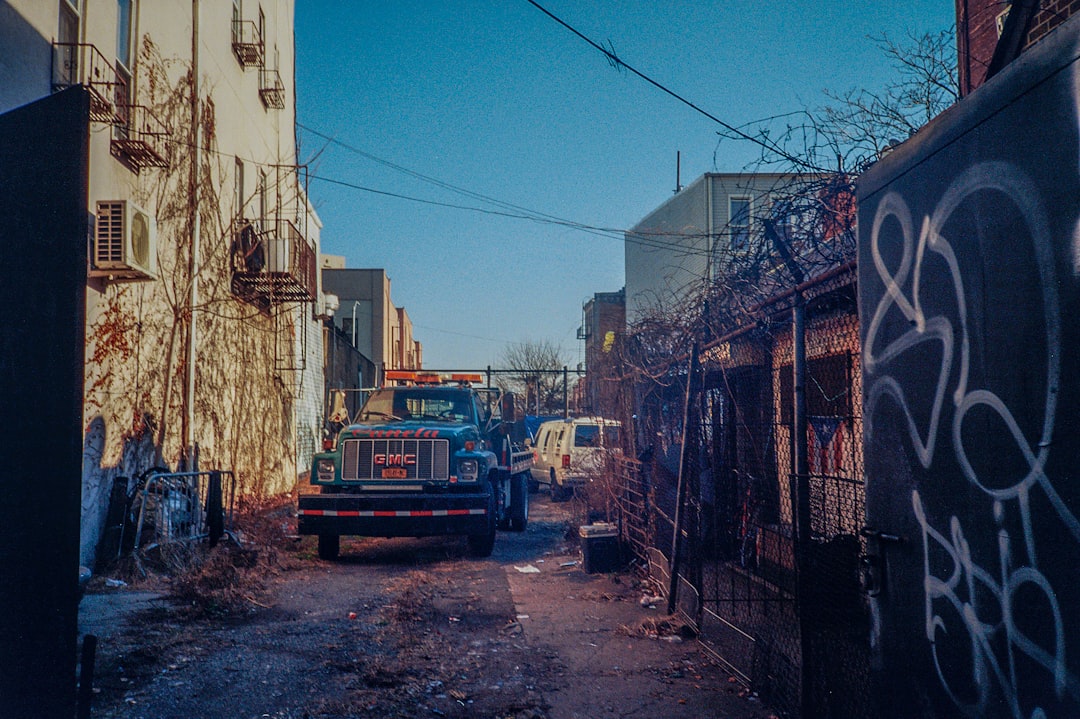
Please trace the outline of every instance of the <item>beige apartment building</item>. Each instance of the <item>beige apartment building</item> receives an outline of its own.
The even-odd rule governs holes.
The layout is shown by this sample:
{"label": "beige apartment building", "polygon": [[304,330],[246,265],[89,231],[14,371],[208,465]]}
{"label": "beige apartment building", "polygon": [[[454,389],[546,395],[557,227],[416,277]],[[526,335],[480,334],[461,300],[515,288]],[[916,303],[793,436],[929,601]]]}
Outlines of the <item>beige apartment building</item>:
{"label": "beige apartment building", "polygon": [[86,297],[86,333],[83,419],[82,562],[92,563],[115,477],[133,478],[155,466],[230,470],[236,475],[239,493],[269,494],[290,490],[309,464],[320,435],[323,385],[320,288],[317,267],[320,224],[306,196],[304,172],[296,160],[292,0],[6,0],[0,7],[0,114],[76,85],[84,87],[90,97]]}

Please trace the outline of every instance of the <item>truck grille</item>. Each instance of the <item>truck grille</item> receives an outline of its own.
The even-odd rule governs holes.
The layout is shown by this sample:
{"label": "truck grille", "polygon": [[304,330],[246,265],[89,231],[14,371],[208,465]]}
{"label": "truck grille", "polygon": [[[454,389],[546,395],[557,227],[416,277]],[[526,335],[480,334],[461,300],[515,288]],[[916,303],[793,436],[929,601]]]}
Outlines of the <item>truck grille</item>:
{"label": "truck grille", "polygon": [[[386,478],[417,480],[447,480],[449,476],[449,442],[444,439],[350,439],[343,442],[342,480],[381,480]],[[384,477],[384,470],[399,470],[405,470],[405,477]]]}

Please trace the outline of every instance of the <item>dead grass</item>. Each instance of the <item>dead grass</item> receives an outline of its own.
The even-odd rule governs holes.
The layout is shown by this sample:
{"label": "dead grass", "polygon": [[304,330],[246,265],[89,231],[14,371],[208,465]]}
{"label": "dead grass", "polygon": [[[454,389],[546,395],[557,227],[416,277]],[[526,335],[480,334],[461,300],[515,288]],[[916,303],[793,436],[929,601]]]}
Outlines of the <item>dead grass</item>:
{"label": "dead grass", "polygon": [[669,637],[677,637],[684,640],[694,639],[698,635],[693,627],[688,624],[672,618],[648,618],[637,624],[633,625],[621,625],[618,630],[621,634],[654,639]]}
{"label": "dead grass", "polygon": [[383,613],[387,620],[393,622],[418,622],[429,620],[434,614],[432,602],[435,593],[434,578],[430,573],[422,571],[413,571],[394,581],[387,587],[387,591],[397,596],[384,608]]}
{"label": "dead grass", "polygon": [[295,543],[294,494],[269,497],[240,499],[233,518],[232,531],[211,548],[206,542],[174,542],[147,546],[113,563],[104,574],[107,578],[120,580],[133,587],[165,591],[175,598],[189,616],[236,616],[268,605],[265,596],[271,579],[296,561],[289,550]]}

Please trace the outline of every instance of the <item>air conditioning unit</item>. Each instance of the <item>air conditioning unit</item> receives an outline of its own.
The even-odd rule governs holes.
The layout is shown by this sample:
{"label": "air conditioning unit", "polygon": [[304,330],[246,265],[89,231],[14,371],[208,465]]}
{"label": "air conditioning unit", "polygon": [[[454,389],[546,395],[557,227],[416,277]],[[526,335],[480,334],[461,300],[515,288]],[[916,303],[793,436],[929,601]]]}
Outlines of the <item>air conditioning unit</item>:
{"label": "air conditioning unit", "polygon": [[153,216],[129,200],[97,201],[94,238],[91,256],[90,276],[114,279],[154,279],[157,275],[156,227]]}

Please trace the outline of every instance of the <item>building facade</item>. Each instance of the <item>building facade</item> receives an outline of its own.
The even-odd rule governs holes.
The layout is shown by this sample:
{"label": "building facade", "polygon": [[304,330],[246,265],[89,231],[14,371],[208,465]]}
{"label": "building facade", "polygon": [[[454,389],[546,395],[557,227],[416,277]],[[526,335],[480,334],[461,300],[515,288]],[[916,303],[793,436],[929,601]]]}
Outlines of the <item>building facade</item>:
{"label": "building facade", "polygon": [[232,470],[241,493],[269,494],[291,490],[309,460],[321,424],[322,344],[313,307],[320,294],[316,269],[320,227],[306,195],[303,168],[296,167],[292,0],[205,2],[179,0],[10,0],[0,5],[0,113],[72,86],[83,86],[90,97],[86,304],[82,561],[92,562],[114,477],[136,477],[153,466]]}
{"label": "building facade", "polygon": [[322,281],[325,292],[338,297],[339,307],[333,319],[334,325],[348,336],[356,349],[374,363],[377,376],[362,378],[363,386],[370,387],[379,384],[386,370],[405,369],[418,369],[422,367],[422,345],[413,338],[412,322],[404,308],[395,307],[391,295],[391,280],[384,269],[345,269],[343,257],[323,256]]}
{"label": "building facade", "polygon": [[575,400],[578,411],[610,417],[619,388],[614,378],[617,373],[617,362],[612,359],[612,353],[616,351],[619,339],[625,334],[626,316],[625,288],[615,292],[598,292],[583,305],[582,339],[585,345],[585,377],[575,385]]}
{"label": "building facade", "polygon": [[790,192],[792,175],[764,173],[706,173],[651,212],[625,234],[625,297],[627,321],[632,324],[653,311],[675,311],[686,302],[698,298],[704,288],[723,275],[732,258],[748,251],[760,235],[759,218],[770,213],[777,196]]}

